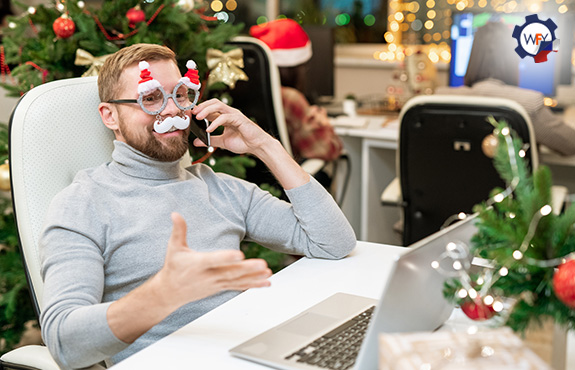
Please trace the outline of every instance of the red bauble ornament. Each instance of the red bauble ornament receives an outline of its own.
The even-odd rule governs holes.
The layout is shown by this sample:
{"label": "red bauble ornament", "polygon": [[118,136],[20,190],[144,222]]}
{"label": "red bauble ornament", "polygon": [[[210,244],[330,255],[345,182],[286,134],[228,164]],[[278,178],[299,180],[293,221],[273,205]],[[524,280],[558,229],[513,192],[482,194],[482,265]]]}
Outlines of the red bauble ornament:
{"label": "red bauble ornament", "polygon": [[556,296],[567,306],[575,310],[575,260],[569,260],[559,266],[553,277],[553,286]]}
{"label": "red bauble ornament", "polygon": [[69,38],[74,34],[75,30],[75,25],[74,21],[67,16],[63,15],[56,19],[53,24],[53,29],[57,37],[62,38]]}
{"label": "red bauble ornament", "polygon": [[487,305],[480,301],[470,301],[468,300],[461,305],[462,310],[469,318],[473,320],[480,321],[489,319],[495,315],[495,311],[491,305]]}
{"label": "red bauble ornament", "polygon": [[139,6],[135,6],[137,7],[132,8],[127,11],[126,16],[128,18],[130,26],[132,26],[132,27],[137,23],[143,22],[147,19],[145,19],[145,14],[143,10],[141,10]]}

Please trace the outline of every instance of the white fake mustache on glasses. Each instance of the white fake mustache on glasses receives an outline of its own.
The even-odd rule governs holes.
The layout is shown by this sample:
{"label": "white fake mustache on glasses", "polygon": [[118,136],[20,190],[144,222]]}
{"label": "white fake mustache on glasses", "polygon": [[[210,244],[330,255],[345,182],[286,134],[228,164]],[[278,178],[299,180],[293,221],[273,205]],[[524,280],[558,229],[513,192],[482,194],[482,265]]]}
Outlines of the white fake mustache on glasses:
{"label": "white fake mustache on glasses", "polygon": [[184,116],[185,118],[178,116],[172,117],[167,117],[161,120],[154,121],[154,131],[161,134],[170,131],[174,127],[179,130],[183,130],[189,127],[190,121],[190,116]]}

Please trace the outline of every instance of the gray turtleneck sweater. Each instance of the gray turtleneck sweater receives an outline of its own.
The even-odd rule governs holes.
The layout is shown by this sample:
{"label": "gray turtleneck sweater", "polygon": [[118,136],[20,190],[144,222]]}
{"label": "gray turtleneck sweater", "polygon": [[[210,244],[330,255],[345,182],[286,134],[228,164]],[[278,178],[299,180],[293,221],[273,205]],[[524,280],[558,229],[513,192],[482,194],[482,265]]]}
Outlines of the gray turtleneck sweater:
{"label": "gray turtleneck sweater", "polygon": [[79,172],[72,183],[52,200],[40,245],[44,289],[41,323],[43,337],[53,356],[62,368],[84,367],[104,360],[110,365],[118,362],[188,323],[235,296],[238,292],[226,291],[183,306],[130,345],[124,343],[113,335],[106,320],[106,311],[109,305],[143,283],[163,267],[166,248],[172,229],[170,214],[177,211],[187,220],[187,244],[196,251],[211,251],[225,249],[238,249],[242,240],[255,241],[273,250],[310,257],[337,259],[346,256],[355,246],[354,232],[331,196],[313,178],[305,185],[286,191],[291,203],[284,202],[261,190],[255,185],[221,173],[215,173],[206,165],[195,165],[186,170],[181,169],[178,162],[164,163],[151,159],[122,142],[116,142],[112,162]]}

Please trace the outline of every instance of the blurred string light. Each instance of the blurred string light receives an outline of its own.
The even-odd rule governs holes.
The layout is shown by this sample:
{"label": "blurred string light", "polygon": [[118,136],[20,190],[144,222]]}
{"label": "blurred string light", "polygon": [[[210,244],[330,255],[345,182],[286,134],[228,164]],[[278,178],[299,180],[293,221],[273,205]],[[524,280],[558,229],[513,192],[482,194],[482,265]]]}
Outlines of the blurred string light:
{"label": "blurred string light", "polygon": [[226,12],[222,11],[214,14],[215,17],[220,21],[225,23],[226,22],[230,21],[230,15]]}
{"label": "blurred string light", "polygon": [[375,16],[371,14],[367,14],[364,18],[364,24],[367,26],[372,26],[375,24],[376,20]]}
{"label": "blurred string light", "polygon": [[[210,9],[214,12],[214,17],[216,17],[219,21],[233,23],[235,20],[235,15],[232,13],[237,10],[238,4],[236,0],[212,0],[209,5]],[[259,17],[257,21],[259,24],[267,21],[267,18],[263,17]],[[148,2],[152,2],[155,0],[145,0]],[[265,21],[261,21],[261,18],[265,18]]]}
{"label": "blurred string light", "polygon": [[237,8],[237,2],[234,0],[228,0],[226,3],[226,9],[230,11],[235,11]]}
{"label": "blurred string light", "polygon": [[210,7],[212,11],[216,12],[220,12],[223,8],[223,3],[219,0],[215,0],[211,2]]}
{"label": "blurred string light", "polygon": [[340,13],[342,14],[338,14],[335,18],[335,23],[339,26],[344,26],[350,23],[351,19],[351,16],[347,13]]}

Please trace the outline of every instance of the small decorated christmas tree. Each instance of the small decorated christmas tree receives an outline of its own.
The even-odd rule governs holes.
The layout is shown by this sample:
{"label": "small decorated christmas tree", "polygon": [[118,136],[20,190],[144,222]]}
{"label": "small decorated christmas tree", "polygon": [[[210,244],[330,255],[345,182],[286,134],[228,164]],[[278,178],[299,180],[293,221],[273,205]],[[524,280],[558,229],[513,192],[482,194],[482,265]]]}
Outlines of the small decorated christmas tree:
{"label": "small decorated christmas tree", "polygon": [[[540,324],[547,317],[567,329],[575,329],[575,205],[562,212],[552,212],[551,201],[551,175],[548,167],[540,166],[531,172],[528,166],[523,145],[504,123],[493,122],[496,127],[494,132],[500,141],[493,161],[499,173],[509,186],[505,189],[495,189],[489,200],[475,207],[474,211],[478,212],[477,229],[469,249],[464,246],[454,244],[448,247],[447,254],[452,261],[454,278],[447,283],[444,292],[447,298],[459,304],[470,318],[480,320],[498,316],[515,331],[522,332],[533,324]],[[470,263],[472,257],[480,257],[487,261],[488,266],[471,273],[463,267]]]}

